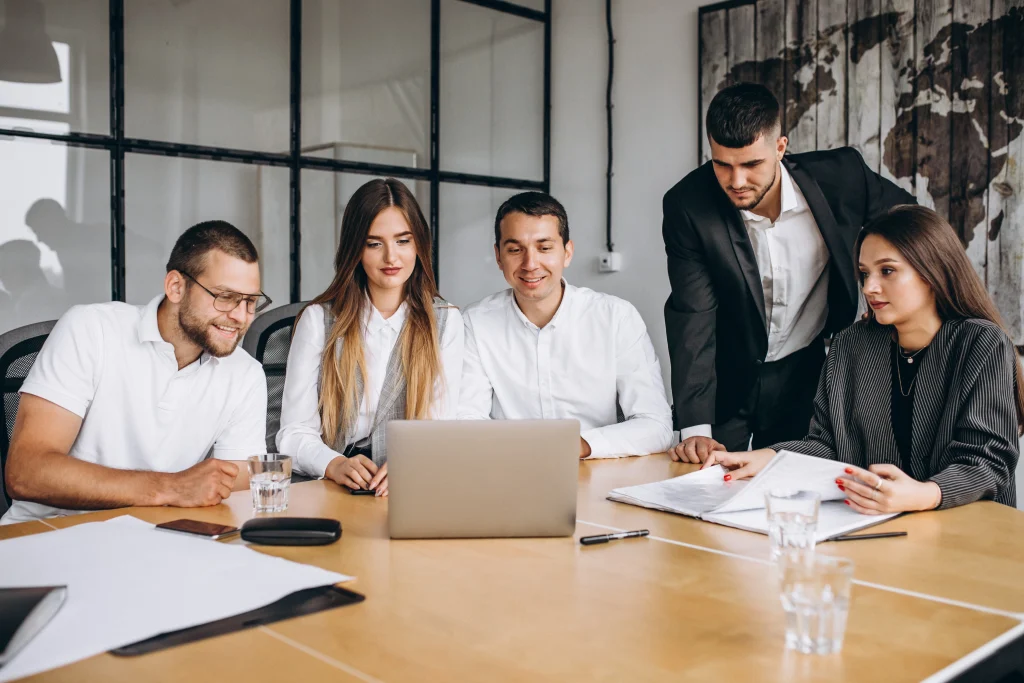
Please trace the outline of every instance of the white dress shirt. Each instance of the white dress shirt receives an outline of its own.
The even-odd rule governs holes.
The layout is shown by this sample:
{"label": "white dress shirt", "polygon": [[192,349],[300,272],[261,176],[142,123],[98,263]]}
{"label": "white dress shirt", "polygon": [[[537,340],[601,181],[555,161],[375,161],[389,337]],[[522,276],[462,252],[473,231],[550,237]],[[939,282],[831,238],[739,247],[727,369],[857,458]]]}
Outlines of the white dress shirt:
{"label": "white dress shirt", "polygon": [[[173,346],[161,337],[156,317],[162,294],[143,307],[118,302],[75,306],[60,318],[38,355],[20,391],[43,398],[84,419],[69,456],[111,468],[176,473],[203,461],[212,448],[214,458],[239,461],[265,451],[267,388],[262,366],[240,347],[227,357],[217,358],[204,353],[199,360],[179,370]],[[16,500],[0,523],[13,523],[79,512]]]}
{"label": "white dress shirt", "polygon": [[[459,417],[463,419],[578,419],[581,425],[581,436],[589,443],[594,458],[647,454],[666,451],[673,439],[671,416],[657,357],[641,316],[630,303],[610,295],[564,283],[564,294],[557,313],[547,325],[539,329],[520,311],[511,289],[490,296],[465,309],[466,351]],[[626,420],[617,424],[619,406]]]}
{"label": "white dress shirt", "polygon": [[[279,452],[292,455],[294,468],[309,476],[323,477],[330,462],[341,454],[324,442],[321,433],[321,419],[318,405],[321,358],[326,342],[323,306],[318,305],[307,308],[296,322],[287,362],[281,413],[281,427],[276,439]],[[369,437],[385,380],[387,364],[398,340],[407,316],[407,304],[403,303],[395,313],[386,320],[368,300],[363,322],[363,347],[368,377],[364,384],[364,399],[360,408],[352,440],[357,443]],[[450,308],[441,345],[443,381],[439,381],[435,393],[433,418],[438,419],[454,419],[459,398],[464,340],[463,319],[457,308]]]}
{"label": "white dress shirt", "polygon": [[[780,164],[781,213],[775,222],[746,210],[740,212],[752,245],[761,280],[768,331],[768,350],[764,361],[775,362],[808,346],[820,335],[825,326],[828,313],[829,252],[804,196],[784,165]],[[682,440],[694,436],[711,436],[711,425],[697,425],[681,430]]]}

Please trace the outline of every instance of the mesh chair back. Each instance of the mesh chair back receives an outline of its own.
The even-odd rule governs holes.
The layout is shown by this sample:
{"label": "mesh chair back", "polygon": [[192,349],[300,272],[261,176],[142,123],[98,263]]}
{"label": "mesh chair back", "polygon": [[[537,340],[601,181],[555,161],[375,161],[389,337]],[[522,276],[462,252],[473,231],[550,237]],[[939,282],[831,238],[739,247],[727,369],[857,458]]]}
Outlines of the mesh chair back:
{"label": "mesh chair back", "polygon": [[3,475],[20,400],[19,391],[48,335],[57,321],[46,321],[14,329],[0,336],[0,490],[3,494],[0,504],[0,515],[6,512],[11,502],[11,498],[7,494]]}
{"label": "mesh chair back", "polygon": [[268,452],[276,452],[276,434],[280,427],[281,409],[284,385],[286,364],[290,346],[293,326],[296,318],[306,304],[306,302],[294,303],[268,310],[254,320],[243,342],[243,348],[262,364],[266,376],[268,395],[266,443]]}

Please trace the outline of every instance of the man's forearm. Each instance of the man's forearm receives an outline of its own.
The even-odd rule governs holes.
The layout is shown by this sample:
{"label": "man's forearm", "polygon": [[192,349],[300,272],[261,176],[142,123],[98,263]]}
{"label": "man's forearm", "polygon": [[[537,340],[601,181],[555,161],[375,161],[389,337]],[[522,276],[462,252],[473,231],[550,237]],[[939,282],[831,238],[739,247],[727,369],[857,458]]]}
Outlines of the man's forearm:
{"label": "man's forearm", "polygon": [[169,504],[166,481],[170,474],[115,469],[83,461],[60,453],[40,452],[21,456],[32,466],[9,468],[7,474],[8,493],[13,499],[70,509],[103,509],[133,506],[156,506]]}

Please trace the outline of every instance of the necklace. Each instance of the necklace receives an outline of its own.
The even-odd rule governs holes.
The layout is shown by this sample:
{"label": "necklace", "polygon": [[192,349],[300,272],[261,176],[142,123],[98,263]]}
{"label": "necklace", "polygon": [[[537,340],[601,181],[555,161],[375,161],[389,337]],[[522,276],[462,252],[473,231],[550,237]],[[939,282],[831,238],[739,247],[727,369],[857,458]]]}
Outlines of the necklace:
{"label": "necklace", "polygon": [[[897,357],[897,370],[900,393],[904,398],[909,397],[913,390],[914,385],[916,381],[916,373],[905,393],[903,387],[899,360]],[[902,353],[901,349],[897,343],[897,347]],[[912,361],[912,359],[908,359],[908,363]],[[920,353],[920,350],[915,353]]]}
{"label": "necklace", "polygon": [[909,354],[904,350],[902,346],[897,343],[899,351],[901,357],[906,360],[908,364],[912,364],[914,361],[914,357],[921,353],[927,347],[923,347],[915,352]]}

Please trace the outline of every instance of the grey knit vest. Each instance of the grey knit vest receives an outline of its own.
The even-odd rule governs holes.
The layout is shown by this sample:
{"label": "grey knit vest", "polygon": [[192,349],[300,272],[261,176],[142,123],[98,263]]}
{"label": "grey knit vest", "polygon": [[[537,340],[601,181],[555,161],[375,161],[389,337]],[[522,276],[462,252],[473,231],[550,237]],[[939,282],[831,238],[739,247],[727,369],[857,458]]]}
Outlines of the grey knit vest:
{"label": "grey knit vest", "polygon": [[[404,419],[406,406],[406,382],[401,366],[401,350],[397,343],[389,358],[386,368],[385,378],[370,434],[372,457],[374,463],[379,466],[387,461],[386,430],[387,422],[394,419]],[[437,324],[439,341],[443,340],[450,304],[440,298],[435,298],[433,303]],[[347,434],[340,427],[331,448],[341,453],[352,439],[353,424]],[[326,334],[329,336],[336,318],[327,307],[323,307]],[[364,378],[357,371],[356,376],[357,396],[361,406],[364,393]],[[340,358],[343,346],[343,339],[338,339],[335,346],[336,358]]]}

